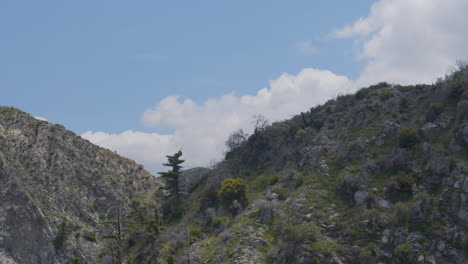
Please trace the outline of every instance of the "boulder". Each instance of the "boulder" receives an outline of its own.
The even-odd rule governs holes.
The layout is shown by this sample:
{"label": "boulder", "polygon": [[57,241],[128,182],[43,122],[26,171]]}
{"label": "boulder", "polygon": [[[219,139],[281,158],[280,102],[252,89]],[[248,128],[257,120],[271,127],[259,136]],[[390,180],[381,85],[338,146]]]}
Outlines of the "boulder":
{"label": "boulder", "polygon": [[379,200],[377,203],[378,207],[385,208],[390,208],[392,204],[389,200]]}
{"label": "boulder", "polygon": [[438,126],[433,123],[429,122],[428,122],[419,129],[420,134],[424,136],[423,137],[429,140],[433,140],[437,138],[439,130]]}
{"label": "boulder", "polygon": [[385,136],[389,136],[395,134],[398,130],[400,127],[400,125],[394,122],[388,121],[390,120],[385,120],[383,124],[383,128],[382,129]]}
{"label": "boulder", "polygon": [[356,191],[354,194],[354,201],[359,205],[364,205],[367,197],[369,196],[368,192],[364,191]]}

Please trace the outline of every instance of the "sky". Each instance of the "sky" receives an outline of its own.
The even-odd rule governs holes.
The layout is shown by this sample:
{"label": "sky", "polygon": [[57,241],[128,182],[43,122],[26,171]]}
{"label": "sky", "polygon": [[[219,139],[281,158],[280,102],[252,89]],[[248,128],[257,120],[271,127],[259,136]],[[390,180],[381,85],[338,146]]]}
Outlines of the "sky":
{"label": "sky", "polygon": [[284,120],[338,95],[352,92],[359,88],[382,81],[405,84],[430,83],[443,76],[457,60],[468,60],[468,22],[465,18],[468,0],[443,0],[272,1],[51,1],[0,1],[0,105],[14,106],[52,123],[58,123],[96,144],[109,148],[142,164],[153,173],[160,171],[166,155],[183,149],[187,167],[202,166],[221,160],[225,151],[224,143],[231,132],[241,128],[248,133],[252,130],[252,116],[262,114],[272,122]]}

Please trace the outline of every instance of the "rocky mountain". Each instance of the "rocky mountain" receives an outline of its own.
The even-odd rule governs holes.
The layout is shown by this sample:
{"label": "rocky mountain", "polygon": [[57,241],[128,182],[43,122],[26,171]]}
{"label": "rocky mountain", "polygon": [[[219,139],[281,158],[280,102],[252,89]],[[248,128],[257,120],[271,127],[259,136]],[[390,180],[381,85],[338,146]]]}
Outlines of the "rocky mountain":
{"label": "rocky mountain", "polygon": [[[468,68],[465,67],[432,85],[401,86],[382,83],[360,90],[355,94],[338,97],[288,120],[260,128],[226,155],[226,159],[209,172],[185,200],[190,206],[181,219],[167,223],[159,238],[157,263],[467,263],[468,256]],[[228,178],[240,178],[246,182],[248,203],[241,209],[237,200],[230,204],[223,203],[222,184]],[[242,185],[231,181],[231,188]]]}
{"label": "rocky mountain", "polygon": [[8,107],[0,107],[0,263],[75,263],[78,259],[84,263],[93,263],[104,250],[105,220],[116,219],[129,211],[133,201],[151,199],[160,183],[140,165],[113,152],[96,146],[67,130],[61,126],[38,120],[20,110]]}
{"label": "rocky mountain", "polygon": [[170,197],[170,192],[157,191],[160,183],[139,165],[112,152],[95,146],[59,126],[36,120],[27,114],[12,108],[0,108],[0,262],[9,263],[256,263],[467,263],[468,256],[468,66],[431,85],[405,86],[383,83],[364,88],[353,94],[338,97],[288,120],[258,127],[251,136],[239,135],[224,159],[209,170],[198,168],[180,173],[180,197]]}

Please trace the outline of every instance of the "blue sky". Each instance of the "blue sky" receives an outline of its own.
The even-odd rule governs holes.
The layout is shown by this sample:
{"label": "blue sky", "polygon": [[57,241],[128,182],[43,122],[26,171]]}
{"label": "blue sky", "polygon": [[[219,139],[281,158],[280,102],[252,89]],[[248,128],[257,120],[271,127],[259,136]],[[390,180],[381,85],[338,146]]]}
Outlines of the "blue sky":
{"label": "blue sky", "polygon": [[404,84],[431,83],[446,73],[457,60],[468,60],[468,21],[465,14],[468,7],[467,0],[447,0],[271,1],[45,1],[0,1],[0,105],[13,106],[54,123],[58,123],[96,144],[113,150],[142,164],[153,173],[159,171],[166,154],[183,149],[187,166],[204,166],[223,157],[225,139],[235,130],[242,129],[248,134],[252,129],[251,116],[261,114],[272,122],[283,120],[341,94],[353,92],[359,88],[382,81]]}
{"label": "blue sky", "polygon": [[[362,66],[354,58],[352,41],[331,39],[326,36],[332,28],[337,28],[367,13],[372,2],[368,0],[352,1],[271,1],[1,1],[0,6],[0,88],[2,92],[0,104],[14,106],[38,116],[44,116],[52,122],[64,124],[68,128],[79,134],[87,130],[103,130],[116,133],[128,129],[149,130],[140,124],[139,117],[144,110],[167,95],[174,94],[186,96],[198,102],[231,92],[239,94],[254,93],[283,72],[296,73],[303,68],[312,67],[332,70],[337,73],[355,77]],[[311,50],[300,50],[305,41],[312,46]]]}

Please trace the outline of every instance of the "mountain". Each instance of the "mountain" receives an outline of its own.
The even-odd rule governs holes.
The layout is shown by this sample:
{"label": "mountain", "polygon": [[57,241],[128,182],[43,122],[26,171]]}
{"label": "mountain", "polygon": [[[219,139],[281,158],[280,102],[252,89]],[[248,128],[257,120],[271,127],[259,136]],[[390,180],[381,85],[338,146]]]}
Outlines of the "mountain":
{"label": "mountain", "polygon": [[38,120],[18,109],[0,106],[0,263],[66,263],[80,258],[84,263],[92,263],[103,250],[104,221],[117,218],[128,213],[133,200],[144,200],[151,199],[160,184],[156,178],[144,170],[142,166],[111,151],[96,146],[67,130],[62,126]]}
{"label": "mountain", "polygon": [[95,146],[57,125],[38,120],[16,109],[0,107],[0,263],[9,263],[243,263],[468,263],[468,66],[462,68],[434,84],[405,86],[383,83],[364,88],[354,94],[341,96],[284,121],[257,127],[251,136],[234,136],[224,160],[208,169],[198,168],[180,173],[180,198],[161,188],[162,184],[139,165],[108,150]]}
{"label": "mountain", "polygon": [[[244,141],[235,142],[236,147],[226,154],[226,158],[204,176],[185,200],[187,210],[181,219],[167,222],[158,239],[157,263],[467,263],[468,256],[468,68],[465,67],[432,85],[401,86],[382,83],[359,90],[356,94],[341,96],[285,121],[259,128]],[[242,182],[224,181],[229,178],[240,178],[247,183],[247,203],[242,208]],[[223,199],[226,186],[238,191],[229,193],[239,199],[227,205]],[[133,259],[130,263],[152,263]]]}

